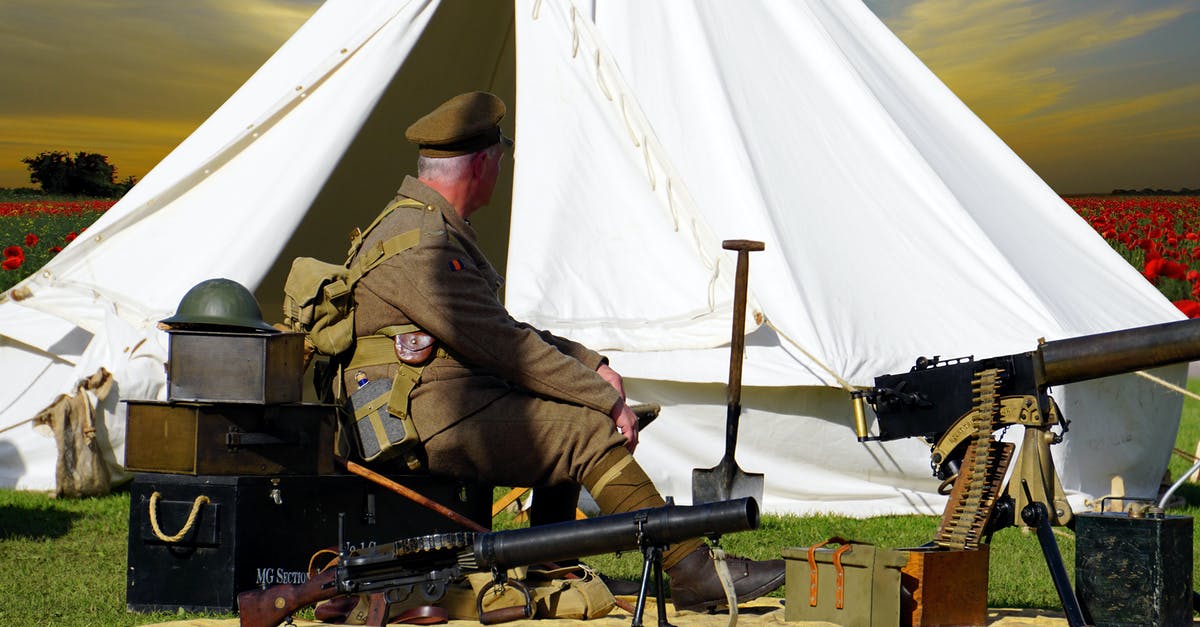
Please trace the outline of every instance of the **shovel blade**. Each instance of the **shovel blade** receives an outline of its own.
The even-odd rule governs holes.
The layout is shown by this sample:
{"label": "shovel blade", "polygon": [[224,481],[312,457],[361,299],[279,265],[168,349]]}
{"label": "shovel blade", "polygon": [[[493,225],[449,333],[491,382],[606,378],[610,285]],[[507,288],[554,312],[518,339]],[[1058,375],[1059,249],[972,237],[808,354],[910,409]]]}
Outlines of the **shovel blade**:
{"label": "shovel blade", "polygon": [[692,504],[698,504],[737,499],[747,497],[754,498],[757,503],[762,504],[764,488],[764,475],[760,473],[746,473],[731,461],[709,469],[693,469],[692,478]]}

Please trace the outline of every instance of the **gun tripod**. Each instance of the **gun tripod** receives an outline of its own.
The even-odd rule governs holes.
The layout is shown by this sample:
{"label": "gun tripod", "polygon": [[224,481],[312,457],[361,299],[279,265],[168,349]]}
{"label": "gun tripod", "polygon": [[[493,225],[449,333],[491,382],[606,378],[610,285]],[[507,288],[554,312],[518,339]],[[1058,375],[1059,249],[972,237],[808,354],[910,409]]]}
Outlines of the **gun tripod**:
{"label": "gun tripod", "polygon": [[[1051,576],[1052,582],[1060,599],[1069,627],[1086,627],[1087,623],[1065,567],[1062,557],[1053,533],[1049,511],[1046,504],[1033,498],[1026,480],[1021,478],[1021,484],[1026,496],[1028,503],[1020,513],[1022,521],[1028,526],[1035,529],[1043,555]],[[1014,525],[1011,518],[1013,505],[1010,500],[1006,505],[1007,512],[998,512],[994,525],[989,530],[989,536],[999,527]]]}
{"label": "gun tripod", "polygon": [[674,627],[667,621],[662,570],[662,554],[664,546],[646,543],[641,548],[644,558],[642,579],[631,627],[643,627],[642,622],[651,574],[653,573],[658,617],[658,627]]}

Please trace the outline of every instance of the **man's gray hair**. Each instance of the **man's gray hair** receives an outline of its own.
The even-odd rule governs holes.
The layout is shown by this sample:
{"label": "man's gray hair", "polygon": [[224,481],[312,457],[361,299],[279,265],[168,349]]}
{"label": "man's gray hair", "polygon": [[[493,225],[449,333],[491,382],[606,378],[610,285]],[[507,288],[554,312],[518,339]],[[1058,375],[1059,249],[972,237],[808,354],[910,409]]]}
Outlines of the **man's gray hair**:
{"label": "man's gray hair", "polygon": [[[420,179],[431,180],[450,181],[463,178],[469,174],[471,161],[475,153],[466,154],[450,157],[429,157],[422,155],[418,155],[417,162],[417,174]],[[484,151],[496,152],[503,149],[499,143],[484,149]]]}

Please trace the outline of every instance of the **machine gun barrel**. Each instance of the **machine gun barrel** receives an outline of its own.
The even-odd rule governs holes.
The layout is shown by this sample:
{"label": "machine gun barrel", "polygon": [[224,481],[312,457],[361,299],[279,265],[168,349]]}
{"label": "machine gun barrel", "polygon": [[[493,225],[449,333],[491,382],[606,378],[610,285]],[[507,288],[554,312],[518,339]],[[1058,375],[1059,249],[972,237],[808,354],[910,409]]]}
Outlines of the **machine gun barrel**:
{"label": "machine gun barrel", "polygon": [[1147,326],[1042,343],[1037,350],[1040,359],[1035,358],[1035,377],[1039,386],[1046,387],[1099,378],[1177,363],[1200,360],[1200,318]]}
{"label": "machine gun barrel", "polygon": [[691,506],[671,506],[526,528],[478,534],[474,546],[474,556],[478,567],[482,570],[560,561],[575,558],[637,549],[644,543],[650,545],[666,545],[693,538],[757,529],[759,522],[759,508],[753,497]]}

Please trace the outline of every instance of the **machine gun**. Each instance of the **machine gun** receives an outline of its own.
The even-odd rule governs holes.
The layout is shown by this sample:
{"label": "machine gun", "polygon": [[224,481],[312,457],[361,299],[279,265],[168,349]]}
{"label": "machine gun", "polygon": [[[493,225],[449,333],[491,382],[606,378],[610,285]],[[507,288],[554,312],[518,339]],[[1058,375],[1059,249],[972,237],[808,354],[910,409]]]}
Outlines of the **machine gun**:
{"label": "machine gun", "polygon": [[471,572],[491,572],[496,579],[481,591],[477,606],[481,611],[480,621],[486,624],[533,616],[529,592],[517,582],[508,582],[525,594],[526,604],[523,608],[482,613],[482,597],[492,586],[506,583],[504,575],[508,568],[637,549],[645,556],[642,584],[632,625],[640,627],[651,571],[656,579],[660,624],[666,624],[660,555],[665,546],[687,539],[757,529],[760,513],[755,499],[745,498],[692,506],[668,506],[528,528],[485,533],[457,532],[410,538],[346,553],[342,539],[339,562],[300,585],[285,584],[238,594],[241,627],[274,627],[300,609],[343,594],[381,592],[385,602],[368,617],[367,624],[386,624],[390,605],[403,603],[430,604],[442,598],[448,584]]}
{"label": "machine gun", "polygon": [[[853,393],[858,441],[922,437],[930,444],[933,475],[943,480],[942,493],[949,486],[949,501],[933,542],[945,548],[973,549],[995,530],[1016,524],[1016,512],[1027,526],[1036,528],[1049,568],[1069,619],[1082,620],[1051,530],[1051,525],[1070,525],[1073,516],[1055,472],[1049,446],[1060,442],[1070,425],[1048,392],[1049,387],[1200,359],[1200,318],[1048,342],[1041,340],[1034,351],[979,360],[969,357],[949,359],[919,357],[910,372],[876,377],[874,387]],[[1013,445],[993,439],[993,431],[1015,425],[1025,427],[1012,479],[1006,487],[1001,485],[1012,457]],[[879,435],[869,436],[864,403],[871,403],[878,420]]]}

